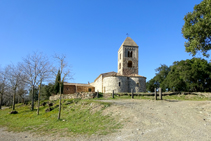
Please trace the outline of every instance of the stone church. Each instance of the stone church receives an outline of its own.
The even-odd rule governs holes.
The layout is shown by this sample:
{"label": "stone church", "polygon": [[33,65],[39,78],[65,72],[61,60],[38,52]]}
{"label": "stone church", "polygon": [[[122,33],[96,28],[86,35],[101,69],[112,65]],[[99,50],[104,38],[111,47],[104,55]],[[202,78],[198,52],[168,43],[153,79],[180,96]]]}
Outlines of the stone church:
{"label": "stone church", "polygon": [[145,92],[146,90],[146,77],[138,75],[138,48],[139,46],[129,37],[127,37],[120,47],[118,51],[118,69],[117,73],[115,72],[102,73],[95,79],[93,83],[89,84],[95,87],[95,91],[97,92],[97,91],[105,93],[110,93],[114,90],[115,93],[122,92],[131,92],[131,88],[135,92]]}
{"label": "stone church", "polygon": [[131,88],[135,92],[145,92],[146,90],[146,77],[138,75],[138,48],[139,46],[129,37],[127,37],[120,47],[118,51],[118,66],[117,73],[115,72],[102,73],[95,79],[93,83],[88,84],[72,83],[64,83],[63,92],[65,94],[72,94],[78,92],[93,92],[112,93],[114,89],[115,94],[116,93],[123,92],[131,92]]}

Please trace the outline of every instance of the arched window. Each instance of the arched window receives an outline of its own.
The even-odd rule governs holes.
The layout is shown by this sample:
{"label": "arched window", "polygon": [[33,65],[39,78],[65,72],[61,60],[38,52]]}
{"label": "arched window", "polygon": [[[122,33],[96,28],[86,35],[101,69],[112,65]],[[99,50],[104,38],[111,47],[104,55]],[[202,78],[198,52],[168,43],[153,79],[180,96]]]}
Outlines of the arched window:
{"label": "arched window", "polygon": [[121,82],[119,82],[119,86],[121,86]]}
{"label": "arched window", "polygon": [[120,55],[120,61],[121,59],[121,53]]}
{"label": "arched window", "polygon": [[132,51],[128,51],[128,57],[132,57]]}
{"label": "arched window", "polygon": [[121,69],[121,63],[119,63],[119,69]]}
{"label": "arched window", "polygon": [[132,61],[128,61],[128,67],[131,68],[132,68]]}

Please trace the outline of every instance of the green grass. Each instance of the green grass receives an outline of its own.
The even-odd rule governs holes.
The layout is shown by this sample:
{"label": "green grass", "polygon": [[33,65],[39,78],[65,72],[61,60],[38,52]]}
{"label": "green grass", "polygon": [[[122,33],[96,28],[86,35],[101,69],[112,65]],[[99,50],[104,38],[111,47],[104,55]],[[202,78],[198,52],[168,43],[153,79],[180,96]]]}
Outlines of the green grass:
{"label": "green grass", "polygon": [[[58,114],[58,109],[60,108],[55,108],[51,111],[47,113],[45,111],[49,106],[40,106],[40,115],[37,115],[36,110],[31,111],[29,106],[25,106],[20,104],[16,106],[16,110],[19,113],[15,115],[8,114],[12,110],[10,109],[0,110],[0,126],[7,126],[9,131],[18,131],[16,132],[25,131],[29,131],[43,133],[64,133],[72,135],[79,134],[85,134],[89,135],[94,134],[107,134],[114,131],[123,126],[120,124],[116,124],[116,118],[109,115],[103,116],[102,113],[104,109],[110,106],[110,103],[107,103],[90,100],[71,99],[69,100],[62,100],[63,103],[61,116],[61,120],[57,120]],[[98,106],[102,107],[98,110],[92,113],[92,109]],[[53,108],[60,102],[54,101]]]}
{"label": "green grass", "polygon": [[[163,96],[162,98],[165,100],[182,100],[180,101],[184,100],[197,101],[204,101],[211,100],[211,98],[205,96],[199,95],[171,95],[169,96]],[[154,96],[134,96],[134,99],[140,99],[153,100],[155,99]],[[126,96],[128,95],[120,96],[120,97],[116,95],[115,94],[114,99],[118,100],[119,99],[131,99],[131,96]],[[111,97],[107,99],[111,100],[114,98]],[[159,96],[157,96],[157,97],[159,101]],[[104,98],[99,98],[102,99]]]}
{"label": "green grass", "polygon": [[206,101],[211,100],[211,98],[200,95],[174,95],[170,96],[164,96],[163,99],[170,100],[183,100],[198,101]]}

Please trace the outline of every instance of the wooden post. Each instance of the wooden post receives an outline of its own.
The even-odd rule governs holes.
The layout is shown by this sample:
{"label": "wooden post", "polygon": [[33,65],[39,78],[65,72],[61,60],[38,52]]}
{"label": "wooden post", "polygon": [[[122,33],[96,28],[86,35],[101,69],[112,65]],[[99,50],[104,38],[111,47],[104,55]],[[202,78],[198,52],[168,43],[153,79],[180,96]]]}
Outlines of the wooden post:
{"label": "wooden post", "polygon": [[99,92],[97,90],[97,98],[99,98]]}
{"label": "wooden post", "polygon": [[157,100],[157,93],[156,88],[154,88],[155,100]]}
{"label": "wooden post", "polygon": [[112,98],[114,98],[114,91],[113,89]]}
{"label": "wooden post", "polygon": [[161,101],[162,99],[162,90],[163,89],[159,88],[159,95]]}
{"label": "wooden post", "polygon": [[133,90],[132,88],[131,91],[131,98],[134,99]]}

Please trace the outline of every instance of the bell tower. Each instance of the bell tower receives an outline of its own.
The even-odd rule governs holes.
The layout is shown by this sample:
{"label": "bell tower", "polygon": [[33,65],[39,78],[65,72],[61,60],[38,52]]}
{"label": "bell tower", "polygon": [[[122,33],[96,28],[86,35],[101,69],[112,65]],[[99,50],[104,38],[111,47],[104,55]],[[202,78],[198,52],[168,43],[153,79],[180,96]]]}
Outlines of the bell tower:
{"label": "bell tower", "polygon": [[118,70],[117,72],[122,75],[130,75],[137,74],[138,76],[138,45],[129,37],[127,37],[120,47],[118,51]]}

